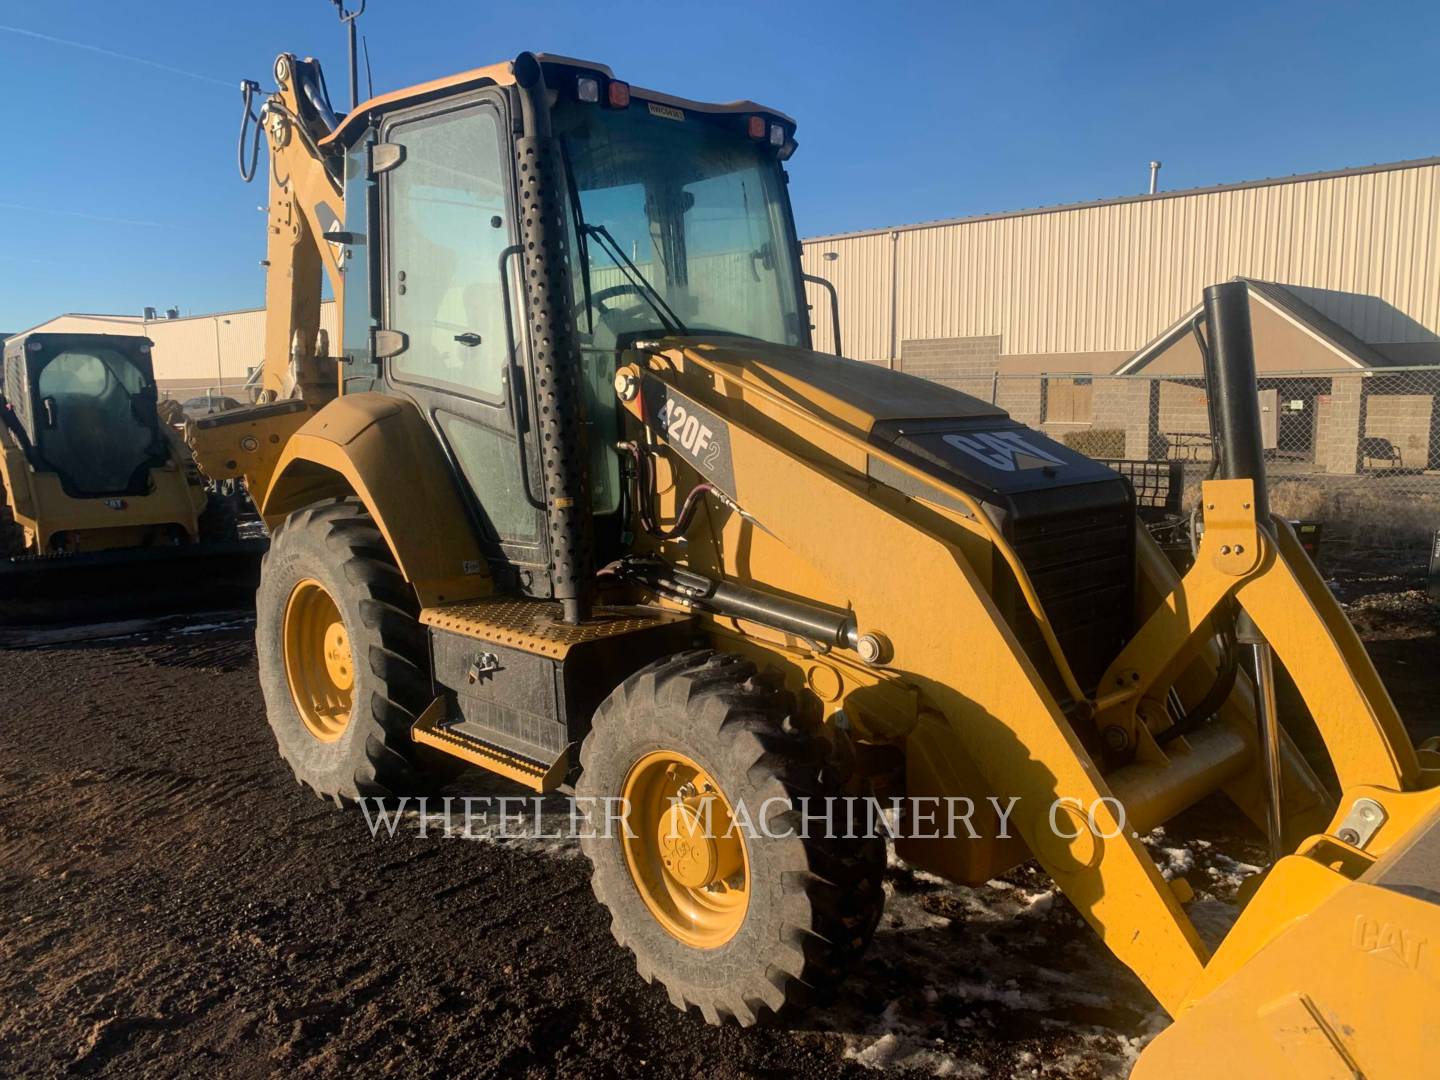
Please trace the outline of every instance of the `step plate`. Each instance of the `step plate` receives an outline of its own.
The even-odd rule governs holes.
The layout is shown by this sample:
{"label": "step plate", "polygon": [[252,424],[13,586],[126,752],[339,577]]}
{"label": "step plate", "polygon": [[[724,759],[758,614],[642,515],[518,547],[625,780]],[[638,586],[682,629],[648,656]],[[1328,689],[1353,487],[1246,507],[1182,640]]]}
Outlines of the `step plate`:
{"label": "step plate", "polygon": [[564,780],[569,768],[569,749],[564,749],[552,764],[547,765],[466,733],[447,721],[447,705],[443,696],[436,698],[414,723],[411,734],[414,741],[506,777],[542,794],[552,791]]}
{"label": "step plate", "polygon": [[686,621],[690,615],[650,606],[597,606],[589,620],[579,625],[566,624],[561,619],[561,604],[553,601],[492,597],[424,608],[420,622],[431,627],[562,661],[573,647],[613,637]]}

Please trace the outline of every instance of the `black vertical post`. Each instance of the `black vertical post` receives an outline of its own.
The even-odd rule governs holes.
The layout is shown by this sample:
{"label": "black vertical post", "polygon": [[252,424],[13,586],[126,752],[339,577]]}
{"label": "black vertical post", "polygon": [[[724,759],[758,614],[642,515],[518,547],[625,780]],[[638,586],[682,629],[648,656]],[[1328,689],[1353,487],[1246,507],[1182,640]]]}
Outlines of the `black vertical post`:
{"label": "black vertical post", "polygon": [[350,112],[354,111],[358,105],[358,87],[357,48],[355,18],[347,19],[348,33],[348,53],[350,104]]}
{"label": "black vertical post", "polygon": [[512,64],[521,105],[523,134],[515,140],[525,278],[535,424],[539,429],[544,498],[548,508],[550,561],[554,597],[561,603],[565,623],[580,623],[591,615],[593,548],[584,394],[580,376],[580,355],[569,275],[564,171],[559,143],[551,131],[546,84],[538,58],[529,52],[520,54]]}
{"label": "black vertical post", "polygon": [[350,91],[350,112],[354,111],[358,105],[357,37],[356,20],[364,13],[368,0],[362,0],[355,11],[346,11],[345,0],[331,0],[341,21],[347,28],[349,85]]}
{"label": "black vertical post", "polygon": [[[1220,476],[1225,479],[1251,479],[1254,484],[1254,506],[1257,523],[1266,530],[1270,522],[1254,350],[1247,285],[1243,282],[1230,282],[1205,288],[1204,305],[1209,334],[1208,348],[1204,350],[1207,389],[1215,431],[1211,434],[1220,457]],[[1272,865],[1285,855],[1281,757],[1282,738],[1277,709],[1272,648],[1243,607],[1234,621],[1237,641],[1251,646],[1255,662],[1258,730],[1267,794],[1267,831]]]}
{"label": "black vertical post", "polygon": [[1227,479],[1250,479],[1254,481],[1256,518],[1264,527],[1269,521],[1263,444],[1248,290],[1245,282],[1230,282],[1209,286],[1203,291],[1209,343],[1205,358],[1207,392],[1210,396],[1216,430],[1211,433],[1216,451],[1220,457],[1220,477]]}

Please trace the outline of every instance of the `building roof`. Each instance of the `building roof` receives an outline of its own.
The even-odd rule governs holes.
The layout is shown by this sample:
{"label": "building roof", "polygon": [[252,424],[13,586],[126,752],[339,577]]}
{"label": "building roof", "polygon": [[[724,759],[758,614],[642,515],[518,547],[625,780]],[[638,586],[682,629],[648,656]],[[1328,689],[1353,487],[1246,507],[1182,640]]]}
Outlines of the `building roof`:
{"label": "building roof", "polygon": [[[57,320],[66,318],[139,324],[150,326],[172,324],[195,320],[203,320],[241,315],[263,315],[265,307],[251,307],[185,315],[172,318],[159,317],[147,320],[143,315],[84,312],[61,312],[46,319],[40,323],[21,331],[0,335],[0,340],[22,335],[38,330]],[[333,299],[322,300],[322,308],[334,303]]]}
{"label": "building roof", "polygon": [[1080,202],[944,219],[938,219],[908,224],[827,234],[804,238],[802,243],[809,244],[855,237],[878,235],[1049,214],[1242,190],[1440,165],[1440,156],[1436,156],[1278,177],[1258,179],[1200,187],[1106,198]]}
{"label": "building roof", "polygon": [[25,329],[0,335],[0,341],[4,341],[38,331],[59,319],[65,318],[90,319],[99,321],[114,322],[140,323],[144,320],[139,316],[73,312],[64,312],[50,317]]}
{"label": "building roof", "polygon": [[[1251,295],[1315,338],[1355,369],[1368,371],[1397,365],[1347,329],[1315,309],[1283,284],[1239,276],[1232,280],[1245,282],[1249,287]],[[1131,374],[1140,370],[1191,332],[1191,324],[1204,307],[1202,302],[1191,308],[1177,321],[1115,369],[1114,374]]]}
{"label": "building roof", "polygon": [[1394,362],[1379,352],[1348,329],[1330,318],[1302,299],[1291,289],[1282,284],[1250,278],[1240,278],[1247,282],[1253,292],[1257,293],[1281,313],[1324,342],[1358,367],[1368,369],[1395,366]]}

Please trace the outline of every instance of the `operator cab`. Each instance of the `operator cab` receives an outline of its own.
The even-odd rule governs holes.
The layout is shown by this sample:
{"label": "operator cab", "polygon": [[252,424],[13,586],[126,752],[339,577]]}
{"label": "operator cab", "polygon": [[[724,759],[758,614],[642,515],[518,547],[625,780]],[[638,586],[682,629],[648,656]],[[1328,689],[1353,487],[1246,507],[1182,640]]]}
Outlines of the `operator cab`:
{"label": "operator cab", "polygon": [[157,394],[151,359],[152,341],[141,336],[53,333],[32,333],[6,343],[4,379],[4,421],[34,470],[56,473],[66,494],[75,499],[145,495],[151,488],[150,470],[168,461],[168,447],[157,417]]}
{"label": "operator cab", "polygon": [[408,398],[428,417],[462,481],[495,573],[529,595],[548,595],[554,537],[547,534],[543,435],[546,390],[535,366],[537,340],[547,338],[525,289],[526,202],[542,184],[563,222],[567,266],[550,273],[568,295],[583,401],[591,520],[597,564],[619,554],[623,539],[619,412],[612,385],[620,353],[638,341],[668,335],[739,336],[808,349],[810,332],[796,237],[782,163],[795,149],[793,120],[749,102],[707,106],[628,86],[602,66],[540,55],[548,114],[543,120],[559,146],[557,175],[537,177],[520,152],[528,105],[509,64],[479,70],[364,103],[345,118],[321,145],[344,149],[345,391],[375,390]]}

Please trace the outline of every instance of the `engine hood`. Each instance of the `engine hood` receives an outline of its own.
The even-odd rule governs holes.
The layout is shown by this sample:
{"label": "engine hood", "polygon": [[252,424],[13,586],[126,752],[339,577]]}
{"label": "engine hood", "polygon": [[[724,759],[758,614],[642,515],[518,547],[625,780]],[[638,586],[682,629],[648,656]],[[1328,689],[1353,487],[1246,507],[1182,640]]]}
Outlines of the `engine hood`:
{"label": "engine hood", "polygon": [[[739,338],[696,337],[665,339],[660,348],[694,355],[739,383],[762,387],[864,442],[869,449],[860,467],[873,482],[968,515],[974,502],[1001,531],[1025,567],[1082,686],[1093,687],[1124,642],[1133,605],[1134,527],[1133,494],[1127,481],[1109,467],[1012,419],[1003,409],[929,380],[830,355]],[[643,391],[655,429],[725,492],[736,491],[728,450],[730,437],[725,417],[658,384]],[[996,562],[994,597],[1034,661],[1047,672],[1048,650],[1006,567]],[[956,497],[955,488],[971,497],[972,503]]]}
{"label": "engine hood", "polygon": [[935,382],[872,364],[791,346],[734,337],[696,336],[666,338],[662,347],[683,349],[725,369],[739,380],[759,384],[813,410],[816,415],[849,429],[854,434],[867,439],[879,421],[962,419],[1006,419],[1007,413],[993,405]]}

